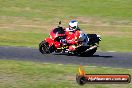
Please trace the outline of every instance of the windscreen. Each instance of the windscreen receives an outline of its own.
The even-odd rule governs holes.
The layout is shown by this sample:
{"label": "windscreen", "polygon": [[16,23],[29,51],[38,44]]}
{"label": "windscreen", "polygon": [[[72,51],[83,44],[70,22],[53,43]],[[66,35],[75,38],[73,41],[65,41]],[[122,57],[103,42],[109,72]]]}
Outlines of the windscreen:
{"label": "windscreen", "polygon": [[56,27],[53,31],[53,33],[64,34],[65,32],[63,28],[61,27],[57,28]]}

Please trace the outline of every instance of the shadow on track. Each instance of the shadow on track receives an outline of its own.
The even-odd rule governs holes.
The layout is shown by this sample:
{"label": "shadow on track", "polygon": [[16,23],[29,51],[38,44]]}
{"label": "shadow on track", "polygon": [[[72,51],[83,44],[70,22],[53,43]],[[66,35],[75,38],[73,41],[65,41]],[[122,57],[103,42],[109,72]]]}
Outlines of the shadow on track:
{"label": "shadow on track", "polygon": [[[99,55],[94,55],[92,56],[88,56],[91,57],[98,57],[109,58],[113,58],[113,56],[109,56]],[[86,57],[88,57],[87,55]],[[84,55],[84,57],[85,57],[85,56]]]}
{"label": "shadow on track", "polygon": [[96,55],[90,56],[86,56],[74,55],[70,55],[62,53],[55,53],[52,55],[61,55],[70,56],[83,57],[98,57],[109,58],[113,58],[113,56],[105,55]]}

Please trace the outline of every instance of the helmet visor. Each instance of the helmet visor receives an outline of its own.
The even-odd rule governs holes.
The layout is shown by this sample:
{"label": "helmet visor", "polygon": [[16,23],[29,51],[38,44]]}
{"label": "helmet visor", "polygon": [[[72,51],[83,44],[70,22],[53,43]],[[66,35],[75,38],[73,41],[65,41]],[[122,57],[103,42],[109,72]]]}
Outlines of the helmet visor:
{"label": "helmet visor", "polygon": [[72,27],[70,26],[68,27],[72,30],[77,29],[77,26]]}

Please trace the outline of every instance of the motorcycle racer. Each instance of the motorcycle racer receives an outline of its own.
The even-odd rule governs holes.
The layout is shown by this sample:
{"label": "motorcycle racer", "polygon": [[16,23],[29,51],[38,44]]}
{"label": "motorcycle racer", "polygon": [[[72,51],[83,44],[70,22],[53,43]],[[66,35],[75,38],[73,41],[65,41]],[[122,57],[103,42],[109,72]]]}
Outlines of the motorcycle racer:
{"label": "motorcycle racer", "polygon": [[68,28],[64,28],[60,26],[61,22],[60,20],[58,27],[53,28],[50,32],[49,35],[49,37],[45,38],[39,45],[39,51],[43,54],[49,54],[53,52],[58,53],[67,53],[69,55],[74,55],[89,56],[93,55],[96,51],[99,46],[99,42],[101,41],[101,37],[99,35],[95,34],[87,34],[83,33],[81,29],[78,26],[78,22],[74,20],[73,20],[69,22],[69,26]]}
{"label": "motorcycle racer", "polygon": [[66,39],[65,39],[67,44],[71,45],[69,47],[69,51],[74,51],[76,49],[77,45],[78,42],[86,42],[84,44],[88,43],[88,40],[83,41],[85,40],[83,39],[86,39],[87,36],[82,32],[78,25],[78,22],[75,20],[71,20],[69,23],[69,27],[67,28],[65,28]]}

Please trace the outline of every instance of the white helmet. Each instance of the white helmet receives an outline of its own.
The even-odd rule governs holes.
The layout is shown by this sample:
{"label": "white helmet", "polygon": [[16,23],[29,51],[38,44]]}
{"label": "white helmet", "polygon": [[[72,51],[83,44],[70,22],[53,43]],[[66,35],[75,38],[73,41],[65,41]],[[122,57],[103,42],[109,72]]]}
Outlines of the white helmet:
{"label": "white helmet", "polygon": [[77,30],[78,26],[78,22],[75,20],[71,20],[69,23],[69,28],[72,32],[73,31]]}

